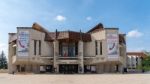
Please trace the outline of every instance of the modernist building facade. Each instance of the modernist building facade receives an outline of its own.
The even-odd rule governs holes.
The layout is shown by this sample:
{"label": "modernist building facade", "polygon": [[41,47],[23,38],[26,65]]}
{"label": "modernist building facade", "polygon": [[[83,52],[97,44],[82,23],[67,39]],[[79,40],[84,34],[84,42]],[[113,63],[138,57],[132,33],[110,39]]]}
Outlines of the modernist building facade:
{"label": "modernist building facade", "polygon": [[52,72],[59,73],[102,73],[117,72],[121,72],[126,66],[126,43],[125,34],[119,34],[119,29],[117,28],[104,28],[102,24],[100,23],[88,31],[89,32],[84,33],[80,31],[79,32],[71,31],[61,31],[55,30],[57,31],[53,32],[48,31],[37,23],[33,23],[32,27],[17,27],[17,33],[9,33],[9,62],[8,66],[9,70],[9,73],[18,72],[31,72],[36,73],[45,72],[54,73]]}
{"label": "modernist building facade", "polygon": [[141,63],[143,59],[147,57],[147,55],[143,52],[127,52],[127,67],[128,69],[132,69],[133,70],[138,68],[138,66],[141,66]]}

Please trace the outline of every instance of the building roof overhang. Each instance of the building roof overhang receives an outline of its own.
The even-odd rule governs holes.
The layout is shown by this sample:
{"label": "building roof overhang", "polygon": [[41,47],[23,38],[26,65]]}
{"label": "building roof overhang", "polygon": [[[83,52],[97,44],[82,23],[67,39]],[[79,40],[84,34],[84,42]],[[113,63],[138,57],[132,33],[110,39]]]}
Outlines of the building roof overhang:
{"label": "building roof overhang", "polygon": [[144,58],[148,56],[143,52],[127,52],[127,55],[136,56],[137,56]]}
{"label": "building roof overhang", "polygon": [[98,24],[87,32],[88,33],[93,33],[94,32],[103,30],[104,28],[102,23],[100,23]]}
{"label": "building roof overhang", "polygon": [[[53,40],[57,39],[58,40],[70,40],[77,41],[81,40],[87,42],[87,41],[91,41],[91,35],[86,33],[79,32],[69,31],[61,31],[59,32],[50,32],[49,35],[52,39]],[[46,40],[49,40],[49,38],[46,38]]]}
{"label": "building roof overhang", "polygon": [[127,34],[119,34],[119,43],[121,44],[122,43],[126,44],[125,35]]}
{"label": "building roof overhang", "polygon": [[57,39],[58,40],[72,40],[77,41],[81,40],[87,42],[87,41],[91,41],[91,35],[87,33],[80,32],[70,31],[59,31],[59,33],[56,29],[56,32],[50,32],[38,24],[36,23],[35,22],[32,26],[33,29],[41,32],[45,33],[45,41],[53,41]]}

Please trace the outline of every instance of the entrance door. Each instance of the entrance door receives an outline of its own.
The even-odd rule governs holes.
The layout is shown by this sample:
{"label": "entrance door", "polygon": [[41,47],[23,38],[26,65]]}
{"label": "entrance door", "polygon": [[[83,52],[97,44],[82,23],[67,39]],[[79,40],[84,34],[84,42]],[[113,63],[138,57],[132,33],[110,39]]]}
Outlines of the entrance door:
{"label": "entrance door", "polygon": [[17,69],[17,72],[20,72],[20,65],[16,65]]}
{"label": "entrance door", "polygon": [[25,66],[21,66],[21,72],[25,72]]}
{"label": "entrance door", "polygon": [[52,72],[52,67],[53,69],[52,65],[40,65],[40,71],[41,73],[48,72]]}
{"label": "entrance door", "polygon": [[119,66],[118,63],[115,67],[116,72],[120,71],[119,70]]}
{"label": "entrance door", "polygon": [[59,67],[59,72],[62,73],[67,74],[65,73],[69,74],[78,73],[78,65],[76,64],[60,64]]}
{"label": "entrance door", "polygon": [[52,72],[52,65],[46,65],[46,72]]}

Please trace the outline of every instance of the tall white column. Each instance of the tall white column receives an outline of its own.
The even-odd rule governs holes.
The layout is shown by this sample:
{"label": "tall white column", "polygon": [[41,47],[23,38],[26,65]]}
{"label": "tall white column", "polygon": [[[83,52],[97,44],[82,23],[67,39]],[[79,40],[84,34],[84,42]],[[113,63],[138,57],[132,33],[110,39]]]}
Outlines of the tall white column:
{"label": "tall white column", "polygon": [[10,43],[8,47],[9,49],[8,53],[9,51],[8,56],[8,62],[9,60],[8,65],[8,70],[10,74],[13,72],[13,69],[12,66],[13,68],[12,63],[12,43]]}
{"label": "tall white column", "polygon": [[79,53],[78,52],[80,60],[79,71],[80,73],[84,73],[84,59],[83,55],[84,57],[83,53],[84,53],[83,49],[84,45],[83,47],[83,41],[79,41],[79,45],[78,49]]}
{"label": "tall white column", "polygon": [[56,39],[53,43],[54,45],[54,56],[53,60],[54,60],[53,66],[54,66],[56,72],[59,72],[59,65],[58,67],[57,59],[59,55],[59,43]]}

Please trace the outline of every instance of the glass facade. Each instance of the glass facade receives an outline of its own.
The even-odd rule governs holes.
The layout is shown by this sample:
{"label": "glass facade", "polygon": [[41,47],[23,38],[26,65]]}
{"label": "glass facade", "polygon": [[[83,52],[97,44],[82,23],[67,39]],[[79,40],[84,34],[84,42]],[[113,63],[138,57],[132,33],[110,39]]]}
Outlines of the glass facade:
{"label": "glass facade", "polygon": [[75,51],[76,52],[77,51],[76,48],[75,43],[60,43],[59,52],[62,58],[63,57],[75,57],[76,55]]}

